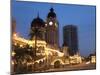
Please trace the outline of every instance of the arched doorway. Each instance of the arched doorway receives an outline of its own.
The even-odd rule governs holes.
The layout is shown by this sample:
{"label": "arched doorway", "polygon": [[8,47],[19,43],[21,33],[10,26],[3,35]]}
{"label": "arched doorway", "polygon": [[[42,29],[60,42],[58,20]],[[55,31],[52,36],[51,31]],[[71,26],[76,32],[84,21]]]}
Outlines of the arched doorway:
{"label": "arched doorway", "polygon": [[60,68],[61,63],[60,62],[59,60],[58,60],[54,62],[54,68]]}

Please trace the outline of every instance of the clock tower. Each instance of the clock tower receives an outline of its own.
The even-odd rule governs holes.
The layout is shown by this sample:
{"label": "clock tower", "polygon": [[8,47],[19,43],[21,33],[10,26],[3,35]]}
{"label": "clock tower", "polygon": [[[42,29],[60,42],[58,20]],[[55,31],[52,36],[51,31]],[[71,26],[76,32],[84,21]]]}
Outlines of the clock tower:
{"label": "clock tower", "polygon": [[46,23],[46,42],[50,45],[54,47],[58,47],[59,45],[59,29],[58,31],[59,27],[58,22],[56,16],[56,15],[53,8],[51,8],[50,11],[47,16]]}

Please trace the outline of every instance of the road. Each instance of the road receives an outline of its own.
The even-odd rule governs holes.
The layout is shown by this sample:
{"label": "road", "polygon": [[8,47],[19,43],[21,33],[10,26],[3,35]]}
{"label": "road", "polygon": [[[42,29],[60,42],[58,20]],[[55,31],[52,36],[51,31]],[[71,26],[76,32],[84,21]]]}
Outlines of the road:
{"label": "road", "polygon": [[[96,69],[96,64],[89,64],[81,63],[83,64],[72,65],[68,65],[58,68],[52,68],[48,67],[51,69],[44,69],[35,71],[29,70],[31,71],[26,70],[28,71],[22,71],[24,72],[20,71],[22,72],[18,71],[18,75],[20,73],[24,74],[22,73],[27,73],[25,74],[30,73],[38,73],[51,72],[57,72],[66,71],[70,71],[83,70],[89,70]],[[17,75],[17,72],[16,73]]]}
{"label": "road", "polygon": [[54,68],[47,70],[46,71],[46,72],[57,71],[66,71],[79,70],[85,70],[96,69],[96,64],[89,64],[81,63],[83,64],[73,65],[65,66],[61,68]]}

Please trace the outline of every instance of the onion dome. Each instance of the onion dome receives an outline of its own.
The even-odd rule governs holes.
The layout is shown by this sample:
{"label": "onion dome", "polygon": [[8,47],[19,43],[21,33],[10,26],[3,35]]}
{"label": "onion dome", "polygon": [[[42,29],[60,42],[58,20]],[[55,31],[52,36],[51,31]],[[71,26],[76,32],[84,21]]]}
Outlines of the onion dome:
{"label": "onion dome", "polygon": [[49,17],[55,18],[56,16],[56,15],[53,8],[51,8],[49,14],[48,12],[48,16],[46,17],[51,18]]}
{"label": "onion dome", "polygon": [[33,21],[31,23],[31,27],[45,27],[45,23],[38,15],[37,18],[33,19]]}

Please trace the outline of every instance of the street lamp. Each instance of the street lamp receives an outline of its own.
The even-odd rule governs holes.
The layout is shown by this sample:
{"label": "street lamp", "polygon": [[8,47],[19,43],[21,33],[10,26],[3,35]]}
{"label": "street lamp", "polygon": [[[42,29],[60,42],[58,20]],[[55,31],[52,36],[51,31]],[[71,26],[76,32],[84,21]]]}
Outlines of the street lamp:
{"label": "street lamp", "polygon": [[15,61],[14,57],[16,53],[15,53],[13,50],[11,54],[12,58],[11,64],[12,68],[11,66],[12,70],[12,73],[14,73],[15,69],[15,64],[14,59]]}
{"label": "street lamp", "polygon": [[14,57],[16,53],[13,51],[12,51],[11,55]]}

